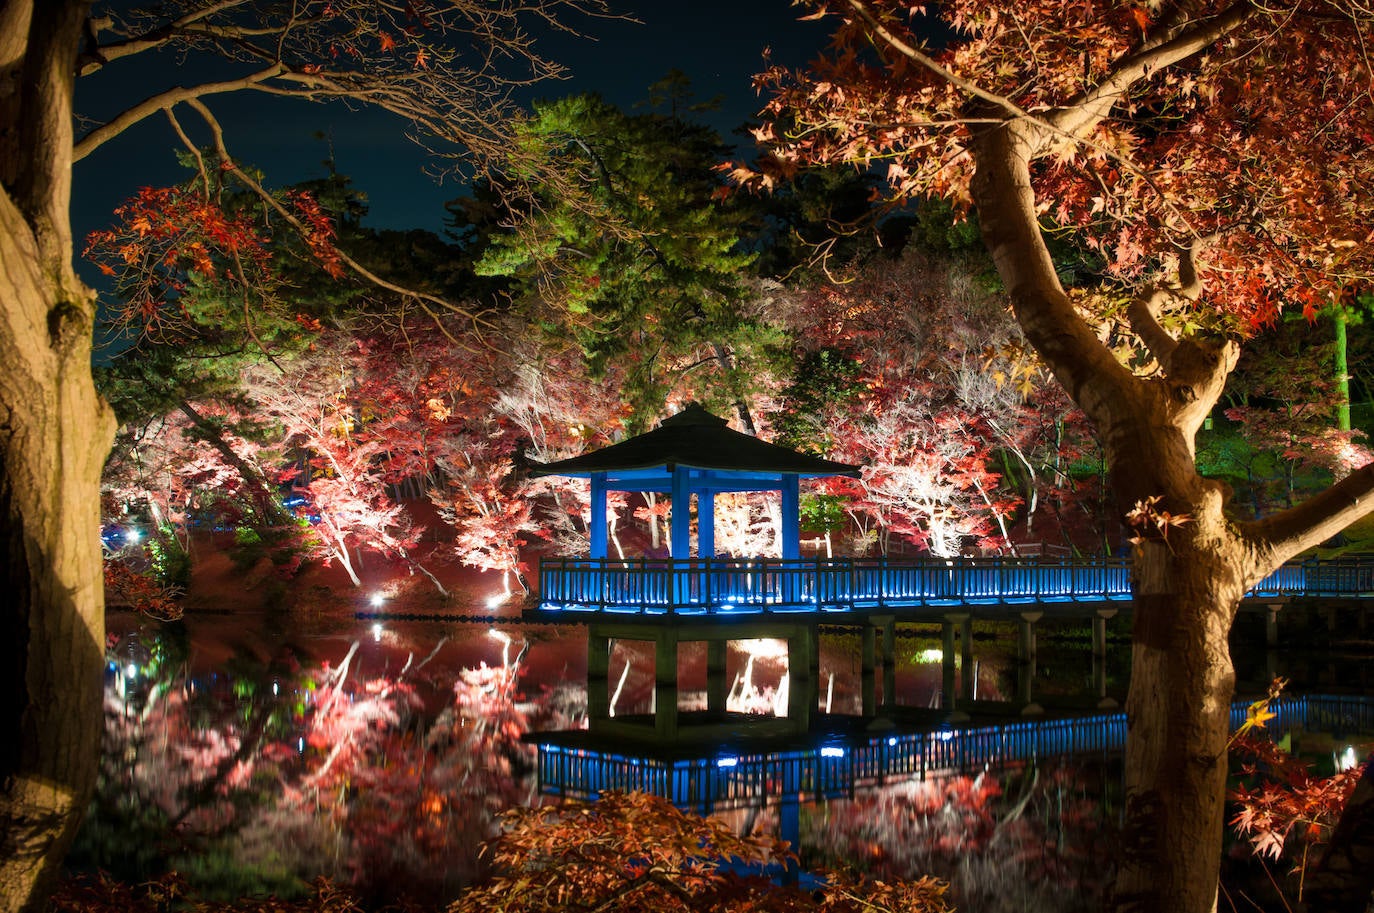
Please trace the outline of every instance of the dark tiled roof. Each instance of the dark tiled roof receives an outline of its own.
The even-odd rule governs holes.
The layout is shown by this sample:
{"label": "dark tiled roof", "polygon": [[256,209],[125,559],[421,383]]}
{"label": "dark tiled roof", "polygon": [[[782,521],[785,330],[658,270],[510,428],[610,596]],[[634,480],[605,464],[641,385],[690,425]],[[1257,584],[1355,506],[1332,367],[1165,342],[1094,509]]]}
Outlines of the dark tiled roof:
{"label": "dark tiled roof", "polygon": [[731,474],[794,474],[806,477],[843,475],[858,476],[858,467],[828,460],[791,450],[730,429],[726,420],[713,415],[698,404],[693,404],[661,422],[657,428],[619,443],[575,457],[532,467],[533,474],[582,476],[597,472],[613,473],[661,469],[669,472],[677,465]]}

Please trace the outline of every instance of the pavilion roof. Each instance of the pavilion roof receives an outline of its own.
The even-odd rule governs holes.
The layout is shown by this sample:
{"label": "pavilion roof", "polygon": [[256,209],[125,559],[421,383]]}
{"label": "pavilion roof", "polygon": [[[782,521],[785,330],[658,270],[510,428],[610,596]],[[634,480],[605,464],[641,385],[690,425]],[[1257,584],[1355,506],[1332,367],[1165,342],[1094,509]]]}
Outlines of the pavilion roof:
{"label": "pavilion roof", "polygon": [[684,467],[721,480],[772,480],[788,474],[800,477],[858,476],[860,467],[828,460],[770,443],[729,428],[726,420],[714,415],[694,402],[675,415],[665,419],[654,429],[616,444],[574,457],[532,467],[533,474],[589,477],[595,473],[606,473],[611,481],[652,480],[670,476],[675,467]]}

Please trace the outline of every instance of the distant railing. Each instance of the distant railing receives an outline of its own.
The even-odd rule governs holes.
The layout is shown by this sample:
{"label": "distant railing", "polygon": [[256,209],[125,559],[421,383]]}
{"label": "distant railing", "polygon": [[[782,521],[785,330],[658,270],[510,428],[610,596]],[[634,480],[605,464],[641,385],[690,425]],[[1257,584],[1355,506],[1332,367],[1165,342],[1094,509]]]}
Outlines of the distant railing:
{"label": "distant railing", "polygon": [[[618,559],[557,558],[540,561],[540,609],[650,615],[744,615],[754,613],[841,612],[898,608],[1027,603],[1108,602],[1130,600],[1130,560],[1122,558],[1053,559],[969,558],[893,562],[887,559]],[[1249,592],[1250,597],[1338,596],[1355,597],[1374,596],[1374,557],[1292,563],[1277,569]]]}
{"label": "distant railing", "polygon": [[[942,773],[981,770],[1029,760],[1120,751],[1127,732],[1124,712],[1079,717],[1011,722],[1007,724],[953,727],[931,732],[884,734],[847,742],[838,739],[802,749],[744,754],[721,749],[714,756],[669,760],[543,742],[538,745],[538,769],[541,790],[556,795],[591,799],[609,790],[634,790],[665,796],[680,807],[708,813],[718,809],[754,805],[771,797],[832,798],[852,795],[855,790],[896,780]],[[1272,733],[1300,727],[1342,734],[1374,732],[1374,698],[1323,695],[1283,697],[1269,704],[1276,717],[1266,725]],[[1246,718],[1247,701],[1232,704],[1231,726],[1237,729]]]}

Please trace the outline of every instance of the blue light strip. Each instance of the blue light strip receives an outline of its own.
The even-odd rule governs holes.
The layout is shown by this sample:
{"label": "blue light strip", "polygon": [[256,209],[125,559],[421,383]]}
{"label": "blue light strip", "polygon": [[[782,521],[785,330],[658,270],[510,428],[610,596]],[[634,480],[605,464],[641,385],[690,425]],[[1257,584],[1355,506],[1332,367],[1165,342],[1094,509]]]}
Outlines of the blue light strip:
{"label": "blue light strip", "polygon": [[[1054,755],[1069,755],[1121,750],[1127,732],[1124,712],[1084,717],[1016,722],[1000,726],[952,727],[927,732],[886,734],[846,744],[831,741],[806,749],[744,755],[725,755],[667,761],[632,757],[624,754],[540,744],[538,766],[541,789],[548,794],[592,798],[609,789],[636,789],[664,796],[680,806],[701,811],[747,806],[781,795],[809,798],[850,795],[855,788],[902,779],[995,766]],[[1268,727],[1274,731],[1315,725],[1320,719],[1340,718],[1349,732],[1374,732],[1374,697],[1312,695],[1280,698],[1269,705],[1276,718]],[[1245,720],[1248,702],[1238,701],[1231,706],[1231,725],[1235,729]]]}

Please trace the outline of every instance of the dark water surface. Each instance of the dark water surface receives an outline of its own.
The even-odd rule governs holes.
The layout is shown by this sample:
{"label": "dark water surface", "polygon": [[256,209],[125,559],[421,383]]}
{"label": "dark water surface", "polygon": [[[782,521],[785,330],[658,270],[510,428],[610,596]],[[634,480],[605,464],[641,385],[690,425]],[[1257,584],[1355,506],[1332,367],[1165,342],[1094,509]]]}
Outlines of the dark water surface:
{"label": "dark water surface", "polygon": [[[349,883],[377,906],[403,895],[441,903],[481,874],[480,849],[506,807],[542,802],[529,732],[580,729],[586,724],[586,641],[583,627],[528,626],[512,622],[322,621],[285,626],[260,616],[201,614],[172,625],[114,615],[106,693],[106,742],[99,795],[70,861],[75,869],[101,868],[128,882],[179,870],[201,893],[226,899],[257,893],[296,894],[317,874]],[[784,832],[798,841],[803,866],[849,865],[887,878],[933,873],[953,881],[957,906],[970,910],[1097,910],[1108,883],[1122,804],[1119,751],[1101,750],[887,781],[801,807],[798,821],[772,800],[718,813],[738,831]],[[1015,630],[977,630],[971,679],[980,713],[1019,718],[1030,696],[1044,714],[1124,701],[1130,655],[1124,626],[1114,631],[1103,675],[1096,674],[1086,631],[1044,625],[1031,679],[1016,654]],[[1292,688],[1366,690],[1367,663],[1326,653],[1277,655],[1238,645],[1233,651],[1242,688],[1258,689],[1275,673],[1293,678]],[[738,709],[768,711],[785,685],[786,658],[777,642],[731,643],[726,669]],[[896,698],[905,708],[939,707],[942,681],[938,628],[902,627],[897,642]],[[821,710],[858,715],[861,689],[858,636],[823,634],[820,667]],[[611,662],[611,687],[619,714],[651,713],[655,678],[652,652],[618,643]],[[705,648],[685,647],[680,655],[679,706],[705,705]],[[1365,747],[1308,737],[1321,763]]]}

